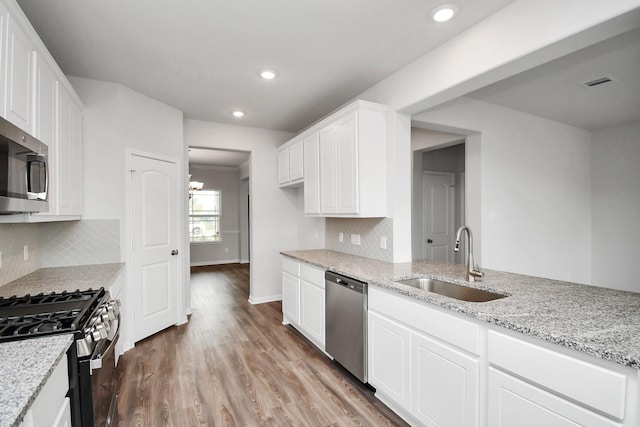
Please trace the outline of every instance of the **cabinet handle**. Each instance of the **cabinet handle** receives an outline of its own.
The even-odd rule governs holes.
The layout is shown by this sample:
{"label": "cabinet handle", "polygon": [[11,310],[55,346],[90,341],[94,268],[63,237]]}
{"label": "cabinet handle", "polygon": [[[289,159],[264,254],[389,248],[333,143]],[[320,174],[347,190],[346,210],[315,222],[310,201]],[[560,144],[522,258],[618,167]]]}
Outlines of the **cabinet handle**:
{"label": "cabinet handle", "polygon": [[175,249],[171,251],[171,255],[174,256],[178,255],[179,251],[178,253],[178,250],[175,250]]}
{"label": "cabinet handle", "polygon": [[427,239],[427,243],[431,244],[432,242],[433,244],[433,240],[431,239]]}

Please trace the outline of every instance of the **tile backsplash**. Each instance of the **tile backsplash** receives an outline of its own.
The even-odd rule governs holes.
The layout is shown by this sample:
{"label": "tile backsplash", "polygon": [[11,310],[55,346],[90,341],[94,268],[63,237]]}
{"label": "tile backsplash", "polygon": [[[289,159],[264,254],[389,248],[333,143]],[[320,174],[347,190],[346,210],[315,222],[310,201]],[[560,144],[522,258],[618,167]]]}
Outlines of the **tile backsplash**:
{"label": "tile backsplash", "polygon": [[[0,224],[0,250],[2,254],[2,265],[0,269],[0,286],[8,283],[25,275],[44,267],[51,267],[109,263],[120,262],[120,220],[89,220],[24,224]],[[24,245],[28,245],[29,259],[24,261]]]}
{"label": "tile backsplash", "polygon": [[[32,272],[40,268],[40,242],[38,229],[40,224],[0,224],[0,243],[1,261],[2,265],[0,269],[0,285],[8,283],[16,279]],[[24,246],[28,245],[29,258],[26,262],[24,259]]]}
{"label": "tile backsplash", "polygon": [[112,263],[120,262],[120,220],[87,220],[40,224],[40,239],[42,247],[41,254],[41,267],[52,267]]}
{"label": "tile backsplash", "polygon": [[[326,218],[325,241],[325,245],[327,249],[389,262],[393,262],[393,218]],[[360,245],[352,245],[351,240],[351,234],[360,235]],[[386,238],[386,249],[381,249],[380,245],[382,236]],[[344,242],[340,242],[339,238],[339,233],[343,233]]]}

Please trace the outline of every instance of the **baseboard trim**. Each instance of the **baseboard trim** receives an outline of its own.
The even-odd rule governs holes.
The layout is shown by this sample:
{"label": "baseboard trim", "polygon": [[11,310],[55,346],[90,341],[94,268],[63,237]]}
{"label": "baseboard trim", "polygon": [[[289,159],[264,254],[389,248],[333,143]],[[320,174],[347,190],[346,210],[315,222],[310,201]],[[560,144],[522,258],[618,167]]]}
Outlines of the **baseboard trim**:
{"label": "baseboard trim", "polygon": [[191,267],[206,266],[214,265],[229,264],[240,263],[240,259],[230,259],[228,260],[211,261],[197,262],[191,262],[190,265]]}
{"label": "baseboard trim", "polygon": [[250,260],[248,259],[241,259],[240,262],[242,264],[246,264],[250,263]]}
{"label": "baseboard trim", "polygon": [[265,296],[266,297],[254,298],[254,297],[250,295],[248,302],[253,305],[261,304],[266,303],[277,301],[281,301],[282,300],[282,296],[280,293],[279,295]]}

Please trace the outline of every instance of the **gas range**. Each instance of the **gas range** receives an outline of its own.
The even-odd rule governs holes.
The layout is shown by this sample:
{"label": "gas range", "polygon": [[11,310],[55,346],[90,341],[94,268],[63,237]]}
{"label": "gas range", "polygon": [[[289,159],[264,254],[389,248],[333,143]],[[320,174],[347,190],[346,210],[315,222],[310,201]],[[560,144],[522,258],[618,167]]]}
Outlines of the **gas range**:
{"label": "gas range", "polygon": [[67,353],[69,380],[69,390],[67,395],[70,399],[72,427],[110,426],[116,420],[117,412],[116,378],[115,373],[115,347],[119,334],[120,304],[118,300],[111,300],[109,292],[102,288],[95,290],[76,291],[34,295],[14,296],[8,298],[0,297],[0,342],[34,338],[56,334],[66,333],[73,334],[75,342]]}
{"label": "gas range", "polygon": [[0,342],[43,336],[59,333],[75,333],[78,353],[78,357],[89,356],[99,341],[106,339],[112,339],[117,329],[117,320],[120,309],[119,302],[115,300],[110,300],[109,293],[102,288],[95,290],[78,291],[34,295],[14,296],[7,298],[0,297]]}

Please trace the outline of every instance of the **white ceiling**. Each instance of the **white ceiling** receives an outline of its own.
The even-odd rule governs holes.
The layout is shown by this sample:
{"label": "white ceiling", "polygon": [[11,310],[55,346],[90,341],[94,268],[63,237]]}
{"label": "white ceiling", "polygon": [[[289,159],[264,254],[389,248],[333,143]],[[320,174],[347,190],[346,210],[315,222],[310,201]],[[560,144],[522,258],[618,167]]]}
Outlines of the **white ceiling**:
{"label": "white ceiling", "polygon": [[219,150],[207,149],[189,148],[188,157],[190,166],[192,164],[215,166],[238,167],[248,160],[250,156],[250,152],[241,151]]}
{"label": "white ceiling", "polygon": [[[636,29],[509,78],[471,93],[468,96],[589,130],[594,130],[627,123],[640,121],[640,29]],[[612,82],[585,89],[582,83],[606,76],[612,78]]]}
{"label": "white ceiling", "polygon": [[[188,118],[297,132],[339,107],[384,78],[450,38],[514,0],[454,0],[460,10],[458,16],[448,23],[438,24],[428,19],[429,12],[442,2],[437,0],[128,0],[17,0],[25,13],[63,70],[68,75],[120,83],[178,109]],[[261,68],[273,68],[280,74],[274,81],[263,81],[257,76]],[[235,119],[229,114],[236,108],[246,112],[245,118]]]}

